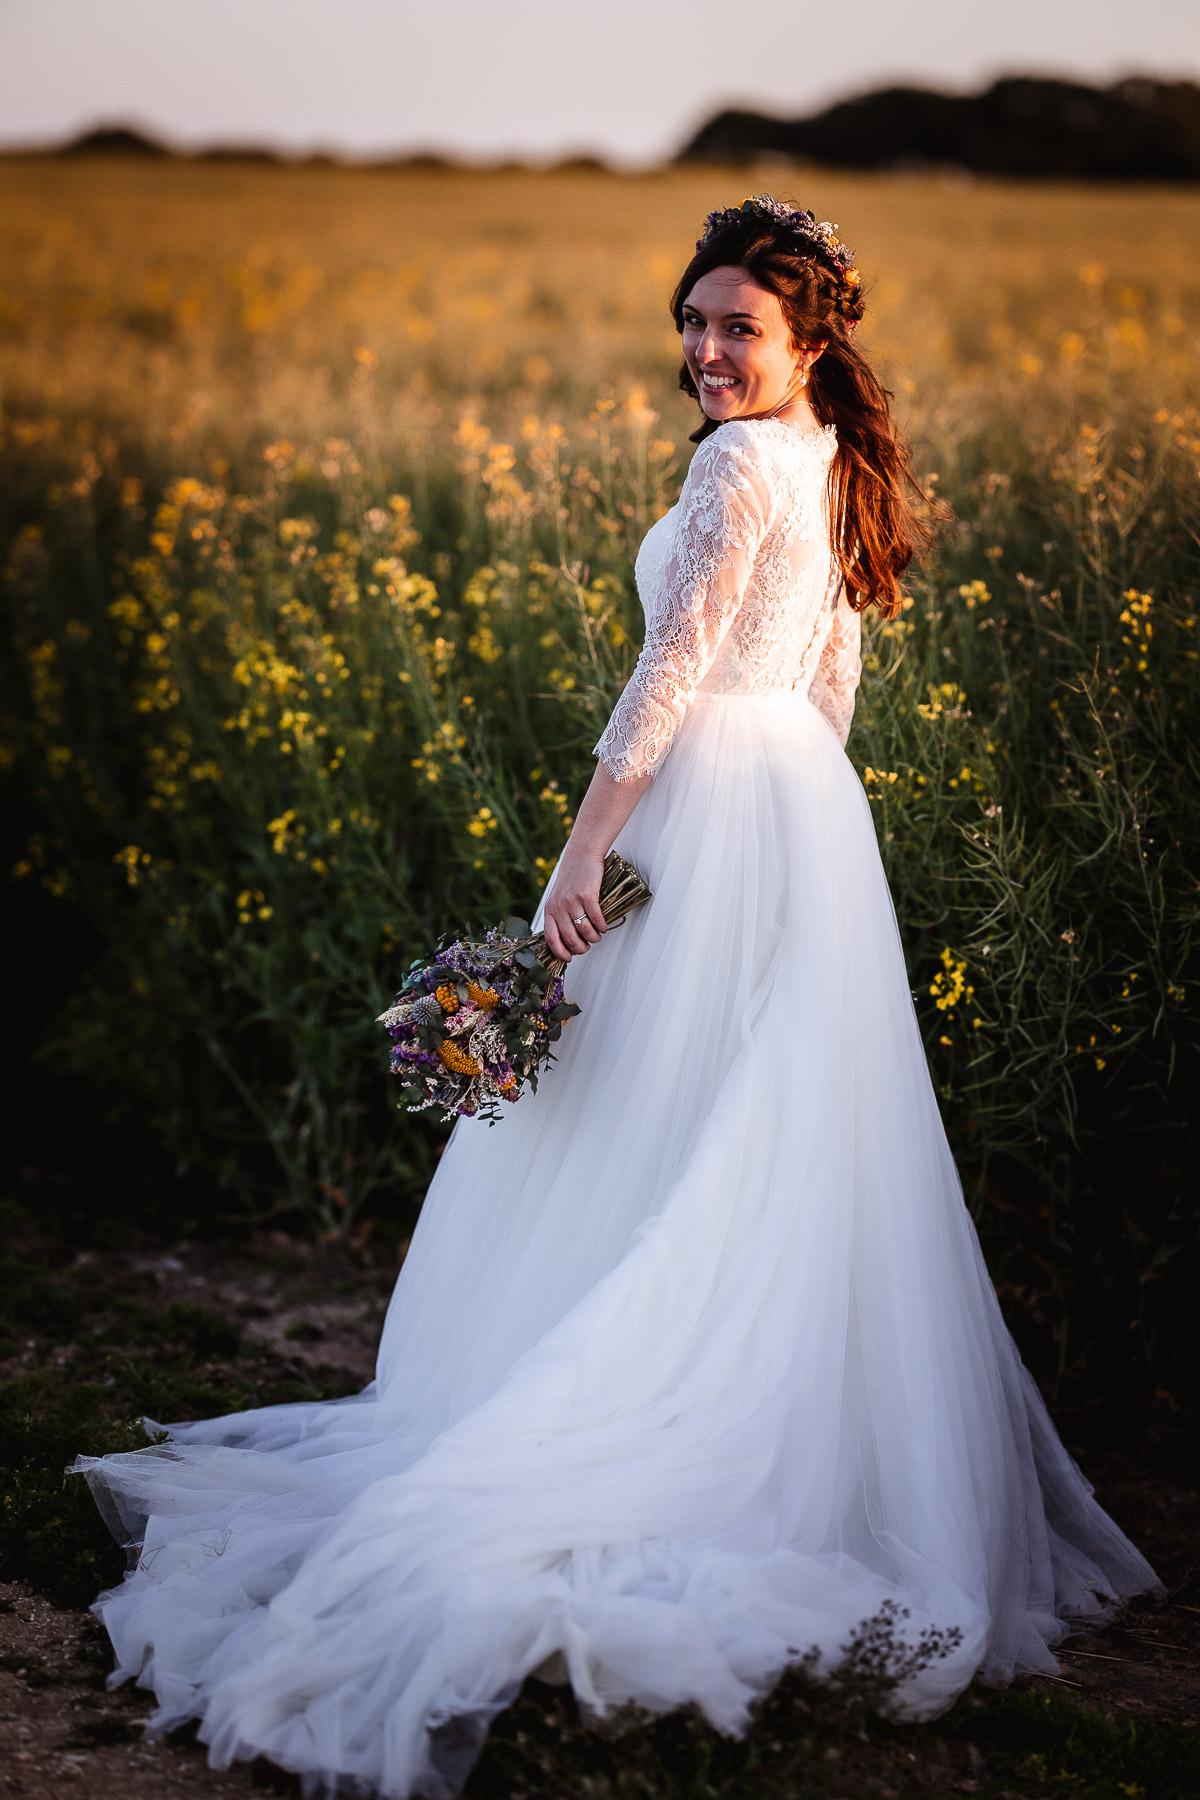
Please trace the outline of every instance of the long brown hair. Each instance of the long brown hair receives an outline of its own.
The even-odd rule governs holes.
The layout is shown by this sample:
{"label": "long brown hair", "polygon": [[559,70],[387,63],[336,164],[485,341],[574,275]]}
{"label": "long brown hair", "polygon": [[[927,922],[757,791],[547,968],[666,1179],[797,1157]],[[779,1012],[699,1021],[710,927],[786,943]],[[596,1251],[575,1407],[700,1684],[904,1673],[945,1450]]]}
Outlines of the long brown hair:
{"label": "long brown hair", "polygon": [[[778,297],[795,346],[827,345],[810,369],[807,396],[820,423],[836,427],[838,449],[830,469],[828,494],[833,547],[850,604],[860,611],[874,604],[885,618],[895,615],[901,604],[900,577],[912,559],[932,542],[931,509],[909,468],[909,449],[889,411],[890,393],[883,388],[850,336],[863,311],[862,289],[805,247],[793,232],[759,213],[738,215],[705,238],[683,273],[670,303],[677,330],[682,334],[684,306],[697,281],[716,267],[742,267],[762,289]],[[680,387],[698,401],[699,396],[685,362],[680,371]],[[718,427],[707,418],[693,439],[699,442]]]}

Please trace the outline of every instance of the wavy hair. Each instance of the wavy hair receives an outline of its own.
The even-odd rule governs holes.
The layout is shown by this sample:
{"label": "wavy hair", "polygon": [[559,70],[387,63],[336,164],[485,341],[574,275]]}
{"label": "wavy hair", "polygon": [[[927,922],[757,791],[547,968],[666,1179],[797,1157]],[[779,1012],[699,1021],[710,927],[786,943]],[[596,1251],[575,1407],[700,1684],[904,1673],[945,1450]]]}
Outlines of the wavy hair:
{"label": "wavy hair", "polygon": [[[795,234],[759,214],[737,216],[704,238],[682,275],[670,302],[676,328],[682,335],[684,307],[698,280],[718,267],[742,267],[756,284],[779,299],[795,348],[824,342],[825,348],[810,368],[807,396],[820,423],[835,426],[838,448],[830,469],[828,495],[833,548],[850,604],[860,611],[874,605],[883,617],[892,617],[901,607],[900,577],[914,557],[927,549],[935,536],[932,521],[945,515],[940,504],[931,505],[910,470],[910,449],[890,412],[891,393],[884,389],[850,336],[863,311],[862,288],[846,281],[839,270],[805,248]],[[680,371],[680,388],[699,401],[699,395],[685,362]],[[718,427],[707,417],[692,439],[698,443]]]}

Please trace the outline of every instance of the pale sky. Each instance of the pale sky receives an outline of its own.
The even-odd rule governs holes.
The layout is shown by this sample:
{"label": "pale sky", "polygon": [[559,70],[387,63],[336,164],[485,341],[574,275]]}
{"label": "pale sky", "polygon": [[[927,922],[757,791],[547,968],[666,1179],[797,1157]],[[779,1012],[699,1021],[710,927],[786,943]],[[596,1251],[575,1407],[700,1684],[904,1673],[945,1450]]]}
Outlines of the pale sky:
{"label": "pale sky", "polygon": [[791,115],[895,79],[969,90],[999,73],[1036,72],[1107,81],[1129,72],[1200,77],[1200,6],[1192,0],[831,0],[79,0],[0,0],[0,144],[46,143],[100,122],[131,121],[186,146],[258,141],[293,150],[324,148],[355,154],[425,150],[482,158],[598,154],[620,163],[646,163],[671,153],[713,110],[733,103]]}

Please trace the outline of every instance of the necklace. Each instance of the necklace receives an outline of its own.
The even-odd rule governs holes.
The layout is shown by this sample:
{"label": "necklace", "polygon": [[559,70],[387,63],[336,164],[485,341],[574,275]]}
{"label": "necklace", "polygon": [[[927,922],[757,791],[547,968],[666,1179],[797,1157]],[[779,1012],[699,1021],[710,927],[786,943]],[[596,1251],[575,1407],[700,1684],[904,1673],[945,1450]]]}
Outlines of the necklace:
{"label": "necklace", "polygon": [[788,399],[770,413],[762,416],[767,421],[778,420],[786,426],[798,431],[802,438],[813,441],[829,436],[832,426],[822,425],[810,403],[806,403],[813,415],[812,426],[808,426],[807,421],[780,419],[779,415],[788,407],[796,403],[795,400]]}
{"label": "necklace", "polygon": [[[772,420],[776,418],[787,408],[798,403],[805,404],[812,411],[811,403],[801,396],[785,399],[777,408],[765,417]],[[784,423],[794,423],[785,419]]]}

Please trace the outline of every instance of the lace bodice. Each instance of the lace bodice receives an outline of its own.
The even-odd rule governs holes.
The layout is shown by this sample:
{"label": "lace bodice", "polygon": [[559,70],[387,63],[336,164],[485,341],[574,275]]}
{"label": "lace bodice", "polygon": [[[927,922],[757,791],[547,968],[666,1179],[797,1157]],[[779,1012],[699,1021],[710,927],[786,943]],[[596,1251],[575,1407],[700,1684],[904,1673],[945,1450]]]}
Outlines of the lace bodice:
{"label": "lace bodice", "polygon": [[777,420],[732,420],[701,443],[689,468],[678,503],[645,535],[634,572],[647,623],[638,663],[594,751],[617,780],[635,779],[660,764],[697,692],[746,695],[793,690],[806,692],[846,744],[860,672],[860,615],[845,601],[832,552],[824,489],[837,438],[831,426],[817,433]]}

